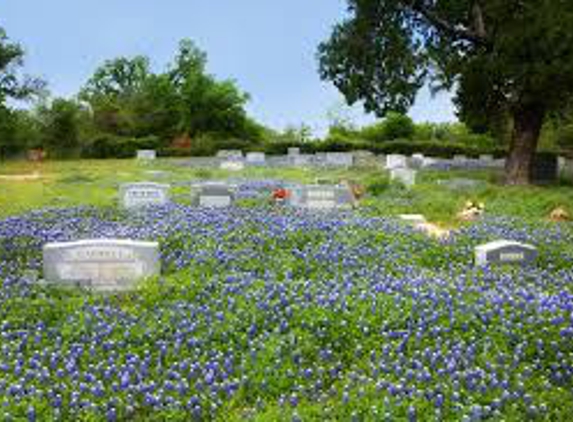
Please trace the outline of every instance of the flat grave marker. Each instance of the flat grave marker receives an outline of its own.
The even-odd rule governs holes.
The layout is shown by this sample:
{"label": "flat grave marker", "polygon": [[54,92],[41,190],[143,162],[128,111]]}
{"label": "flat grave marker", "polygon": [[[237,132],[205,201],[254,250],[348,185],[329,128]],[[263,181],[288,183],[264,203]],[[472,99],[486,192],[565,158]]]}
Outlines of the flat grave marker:
{"label": "flat grave marker", "polygon": [[137,158],[138,160],[147,161],[151,161],[156,159],[157,155],[155,150],[138,150],[137,153]]}
{"label": "flat grave marker", "polygon": [[537,258],[538,254],[537,250],[534,246],[518,242],[506,240],[498,240],[486,244],[480,245],[475,248],[475,262],[477,266],[481,266],[505,264],[513,264],[524,265],[533,264]]}
{"label": "flat grave marker", "polygon": [[78,286],[102,292],[128,290],[134,287],[137,281],[160,274],[160,263],[159,246],[157,242],[111,239],[92,239],[69,242],[47,243],[43,248],[43,258],[44,278],[47,282],[70,286]]}
{"label": "flat grave marker", "polygon": [[120,198],[121,204],[124,208],[129,209],[138,208],[148,206],[160,206],[167,205],[170,199],[169,196],[170,185],[150,182],[141,182],[137,183],[132,183],[122,184],[120,187]]}
{"label": "flat grave marker", "polygon": [[222,208],[231,206],[234,200],[234,191],[232,187],[223,183],[211,183],[203,185],[199,188],[198,203],[200,207],[217,208]]}

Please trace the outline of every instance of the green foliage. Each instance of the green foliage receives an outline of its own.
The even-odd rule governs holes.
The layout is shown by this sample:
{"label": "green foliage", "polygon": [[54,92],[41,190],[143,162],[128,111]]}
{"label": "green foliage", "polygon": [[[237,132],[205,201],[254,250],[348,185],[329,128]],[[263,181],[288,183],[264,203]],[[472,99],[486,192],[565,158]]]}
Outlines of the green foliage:
{"label": "green foliage", "polygon": [[385,119],[372,125],[367,126],[362,129],[359,134],[360,137],[374,143],[378,143],[386,141],[401,139],[412,139],[416,132],[416,127],[411,118],[403,114],[394,112],[391,112],[386,115]]}
{"label": "green foliage", "polygon": [[44,88],[44,82],[30,77],[22,77],[17,73],[23,64],[24,51],[20,45],[9,40],[4,30],[0,26],[0,158],[10,156],[22,151],[26,147],[22,143],[22,139],[19,137],[21,128],[19,116],[8,108],[5,101],[10,98],[20,100],[27,99],[36,94],[40,93]]}
{"label": "green foliage", "polygon": [[38,111],[40,118],[42,129],[43,144],[50,155],[58,157],[72,157],[79,154],[80,144],[80,120],[81,106],[74,101],[59,98],[52,101],[49,105],[40,107]]}
{"label": "green foliage", "polygon": [[472,129],[482,132],[488,131],[503,142],[509,132],[509,121],[513,122],[514,141],[510,145],[507,179],[508,183],[527,183],[530,175],[530,164],[536,148],[540,129],[546,116],[567,106],[573,93],[573,40],[573,2],[556,0],[458,0],[417,1],[405,0],[348,0],[348,18],[336,26],[329,40],[321,44],[318,51],[321,77],[332,82],[344,95],[349,104],[363,102],[365,110],[381,116],[392,110],[403,112],[412,105],[417,91],[426,82],[431,82],[435,89],[457,87],[456,103],[461,117]]}
{"label": "green foliage", "polygon": [[132,138],[124,137],[108,134],[101,134],[94,137],[83,149],[82,154],[83,158],[133,158],[136,154],[137,150],[144,149],[159,149],[160,145],[160,139],[154,136],[150,136],[139,138]]}

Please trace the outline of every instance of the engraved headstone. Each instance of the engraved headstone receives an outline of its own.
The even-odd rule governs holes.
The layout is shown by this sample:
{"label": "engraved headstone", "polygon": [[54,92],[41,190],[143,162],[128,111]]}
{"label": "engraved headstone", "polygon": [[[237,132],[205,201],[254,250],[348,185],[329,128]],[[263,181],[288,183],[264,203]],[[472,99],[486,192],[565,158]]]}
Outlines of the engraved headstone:
{"label": "engraved headstone", "polygon": [[149,242],[129,240],[107,239],[94,239],[71,242],[49,243],[43,246],[43,259],[44,279],[48,282],[71,286],[78,286],[98,291],[112,291],[127,290],[133,288],[138,280],[160,275],[160,263],[159,246],[157,242]]}
{"label": "engraved headstone", "polygon": [[137,153],[137,159],[145,161],[154,160],[156,159],[156,151],[154,150],[138,150]]}
{"label": "engraved headstone", "polygon": [[415,185],[417,172],[416,170],[405,168],[393,168],[390,173],[390,179],[394,181],[398,181],[407,187],[411,187]]}
{"label": "engraved headstone", "polygon": [[353,165],[353,155],[349,153],[337,152],[326,152],[326,164],[330,166],[345,167],[349,167]]}
{"label": "engraved headstone", "polygon": [[495,264],[514,264],[525,265],[534,263],[537,258],[538,252],[534,246],[513,241],[505,240],[499,240],[475,247],[475,262],[477,266],[483,266]]}
{"label": "engraved headstone", "polygon": [[266,158],[266,157],[265,153],[261,152],[251,152],[247,153],[246,158],[247,163],[257,165],[261,165],[265,164]]}
{"label": "engraved headstone", "polygon": [[142,182],[138,183],[134,183],[122,184],[120,187],[120,195],[121,205],[125,208],[129,209],[157,205],[161,206],[169,203],[169,194],[170,186],[166,184],[162,184],[149,182]]}
{"label": "engraved headstone", "polygon": [[217,152],[216,156],[217,158],[230,159],[234,159],[238,160],[243,159],[243,154],[241,150],[221,150]]}
{"label": "engraved headstone", "polygon": [[342,186],[324,185],[306,185],[293,190],[289,202],[293,206],[310,209],[317,210],[349,209],[354,205],[355,201],[351,191],[346,187]]}
{"label": "engraved headstone", "polygon": [[407,157],[403,155],[397,154],[390,154],[386,156],[386,168],[390,170],[392,169],[403,168],[407,168]]}
{"label": "engraved headstone", "polygon": [[199,191],[198,200],[200,207],[211,207],[215,208],[228,207],[232,205],[234,198],[234,191],[232,187],[223,183],[214,183],[210,184],[206,184],[200,187]]}

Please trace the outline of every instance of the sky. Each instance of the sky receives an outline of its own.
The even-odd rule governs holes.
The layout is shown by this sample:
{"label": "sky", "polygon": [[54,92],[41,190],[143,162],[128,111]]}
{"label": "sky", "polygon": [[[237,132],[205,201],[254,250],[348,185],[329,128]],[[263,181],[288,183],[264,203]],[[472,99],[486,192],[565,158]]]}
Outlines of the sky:
{"label": "sky", "polygon": [[[5,29],[10,39],[19,43],[26,49],[25,72],[46,79],[53,96],[71,96],[76,94],[98,66],[106,60],[121,56],[145,55],[150,58],[155,70],[162,72],[175,55],[179,41],[189,37],[208,54],[208,72],[222,79],[234,79],[242,90],[250,94],[249,113],[260,122],[276,129],[307,124],[318,134],[324,133],[332,113],[349,116],[359,125],[371,122],[374,118],[363,113],[360,107],[346,108],[342,95],[329,83],[319,80],[316,53],[318,44],[328,38],[334,25],[345,16],[345,0],[63,0],[0,0],[0,26]],[[416,121],[446,122],[456,120],[449,93],[433,96],[423,88],[409,114]]]}

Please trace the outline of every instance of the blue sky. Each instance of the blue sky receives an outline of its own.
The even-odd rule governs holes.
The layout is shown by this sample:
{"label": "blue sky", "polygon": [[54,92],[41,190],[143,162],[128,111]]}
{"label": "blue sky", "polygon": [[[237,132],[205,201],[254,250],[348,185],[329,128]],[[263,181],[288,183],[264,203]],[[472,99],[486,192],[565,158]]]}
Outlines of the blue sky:
{"label": "blue sky", "polygon": [[[332,26],[344,16],[346,3],[342,0],[61,0],[3,0],[0,9],[0,26],[5,28],[10,38],[21,43],[26,49],[26,72],[43,77],[54,95],[67,96],[75,94],[97,67],[106,59],[141,54],[148,56],[157,70],[162,70],[175,54],[179,39],[190,38],[209,54],[208,71],[220,78],[236,80],[239,86],[253,97],[247,109],[257,120],[278,129],[291,125],[308,124],[318,133],[323,133],[328,124],[328,115],[334,110],[344,109],[342,96],[328,83],[321,81],[317,73],[316,46],[330,35]],[[433,97],[424,89],[410,113],[416,121],[450,121],[456,119],[448,93]],[[343,113],[351,116],[359,125],[373,120],[356,107]]]}

